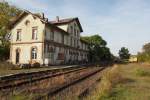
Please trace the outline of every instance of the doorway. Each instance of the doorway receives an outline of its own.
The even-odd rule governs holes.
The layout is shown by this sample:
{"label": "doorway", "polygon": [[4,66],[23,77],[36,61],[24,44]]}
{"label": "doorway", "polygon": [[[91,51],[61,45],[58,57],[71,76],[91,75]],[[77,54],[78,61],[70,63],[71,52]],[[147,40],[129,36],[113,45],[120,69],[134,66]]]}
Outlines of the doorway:
{"label": "doorway", "polygon": [[20,56],[20,50],[18,48],[16,51],[16,64],[20,63],[19,62]]}

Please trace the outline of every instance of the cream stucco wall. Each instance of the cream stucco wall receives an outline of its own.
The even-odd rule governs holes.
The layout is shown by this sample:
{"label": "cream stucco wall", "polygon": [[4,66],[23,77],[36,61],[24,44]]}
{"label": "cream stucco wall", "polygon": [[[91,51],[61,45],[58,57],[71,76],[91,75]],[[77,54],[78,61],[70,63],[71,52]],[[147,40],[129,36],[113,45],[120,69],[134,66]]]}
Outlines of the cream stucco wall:
{"label": "cream stucco wall", "polygon": [[36,45],[37,49],[37,59],[35,61],[40,63],[43,64],[42,52],[42,48],[40,47],[42,47],[42,43],[34,43],[30,44],[22,44],[12,45],[12,63],[15,64],[16,64],[16,50],[19,49],[20,49],[20,58],[19,56],[20,60],[19,63],[26,64],[24,63],[29,63],[30,60],[31,62],[31,51],[32,47],[35,47]]}
{"label": "cream stucco wall", "polygon": [[[30,14],[26,16],[18,23],[17,23],[11,31],[12,36],[11,40],[11,44],[10,59],[13,64],[17,63],[16,62],[15,59],[16,61],[16,50],[18,47],[21,51],[20,52],[20,62],[18,63],[29,63],[29,62],[31,59],[31,52],[30,52],[32,47],[37,47],[38,52],[37,57],[37,62],[43,63],[43,57],[42,59],[43,52],[42,54],[43,49],[42,44],[43,46],[43,35],[44,37],[43,33],[44,35],[45,24],[42,23],[39,18],[32,18],[34,17]],[[37,40],[32,40],[32,27],[37,27],[38,32],[37,33]],[[20,41],[16,41],[17,31],[19,29],[21,29],[21,39]],[[27,26],[25,23],[28,19],[29,23]]]}
{"label": "cream stucco wall", "polygon": [[[21,22],[17,23],[11,31],[12,35],[12,38],[11,43],[15,43],[26,42],[41,41],[43,40],[45,24],[42,23],[39,18],[35,18],[30,14],[26,16],[21,20],[19,21]],[[32,27],[37,27],[38,29],[37,40],[32,40]],[[19,29],[21,29],[22,30],[21,35],[21,41],[16,41],[17,31]],[[28,25],[25,24],[28,19],[29,23]]]}

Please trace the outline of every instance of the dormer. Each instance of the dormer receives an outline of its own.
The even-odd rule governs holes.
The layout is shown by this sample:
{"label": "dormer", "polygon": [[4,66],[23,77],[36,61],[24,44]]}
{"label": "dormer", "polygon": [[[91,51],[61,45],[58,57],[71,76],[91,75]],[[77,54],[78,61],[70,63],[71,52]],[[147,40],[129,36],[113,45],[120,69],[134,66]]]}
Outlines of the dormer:
{"label": "dormer", "polygon": [[54,26],[55,25],[60,28],[69,33],[73,36],[78,36],[77,32],[78,33],[81,34],[79,33],[83,32],[83,30],[78,18],[73,18],[61,19],[57,16],[56,15],[56,20],[54,21],[50,21],[50,24],[51,22]]}

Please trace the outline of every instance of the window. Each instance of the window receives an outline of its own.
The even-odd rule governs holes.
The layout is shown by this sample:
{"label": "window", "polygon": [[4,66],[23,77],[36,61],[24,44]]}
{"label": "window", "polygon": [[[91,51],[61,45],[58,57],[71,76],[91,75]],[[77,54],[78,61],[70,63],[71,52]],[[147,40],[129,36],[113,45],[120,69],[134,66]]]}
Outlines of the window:
{"label": "window", "polygon": [[58,53],[58,60],[64,60],[64,54],[62,53]]}
{"label": "window", "polygon": [[70,33],[73,33],[73,26],[71,26],[70,29]]}
{"label": "window", "polygon": [[74,36],[76,36],[76,29],[74,27]]}
{"label": "window", "polygon": [[37,59],[37,49],[36,48],[32,48],[31,53],[31,59]]}
{"label": "window", "polygon": [[75,28],[77,26],[75,22],[74,24]]}
{"label": "window", "polygon": [[49,53],[49,58],[52,59],[54,58],[54,53]]}
{"label": "window", "polygon": [[29,19],[28,21],[27,19],[25,22],[25,26],[26,24],[28,26],[30,23]]}
{"label": "window", "polygon": [[80,31],[76,30],[77,37],[79,37],[79,32]]}
{"label": "window", "polygon": [[74,39],[74,47],[76,47],[76,41]]}
{"label": "window", "polygon": [[70,39],[70,44],[72,47],[73,42],[72,44],[73,40],[71,36]]}
{"label": "window", "polygon": [[75,41],[77,42],[77,48],[79,48],[79,40]]}
{"label": "window", "polygon": [[61,41],[64,45],[64,34],[61,34]]}
{"label": "window", "polygon": [[18,28],[17,33],[16,41],[21,41],[21,29],[19,29]]}
{"label": "window", "polygon": [[37,40],[37,34],[38,30],[37,32],[37,27],[33,27],[32,30],[32,38],[33,40]]}
{"label": "window", "polygon": [[44,53],[47,53],[48,50],[46,49],[48,48],[46,43],[44,46]]}
{"label": "window", "polygon": [[50,40],[54,40],[54,31],[52,30],[50,34]]}

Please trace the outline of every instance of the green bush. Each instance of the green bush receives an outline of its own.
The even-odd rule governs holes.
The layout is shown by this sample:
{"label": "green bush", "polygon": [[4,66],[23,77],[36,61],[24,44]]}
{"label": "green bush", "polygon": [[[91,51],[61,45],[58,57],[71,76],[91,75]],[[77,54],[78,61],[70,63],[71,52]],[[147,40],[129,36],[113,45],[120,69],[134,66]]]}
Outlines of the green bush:
{"label": "green bush", "polygon": [[150,52],[146,52],[138,54],[138,61],[141,62],[150,62]]}
{"label": "green bush", "polygon": [[135,74],[138,76],[150,76],[150,72],[143,69],[136,69]]}

